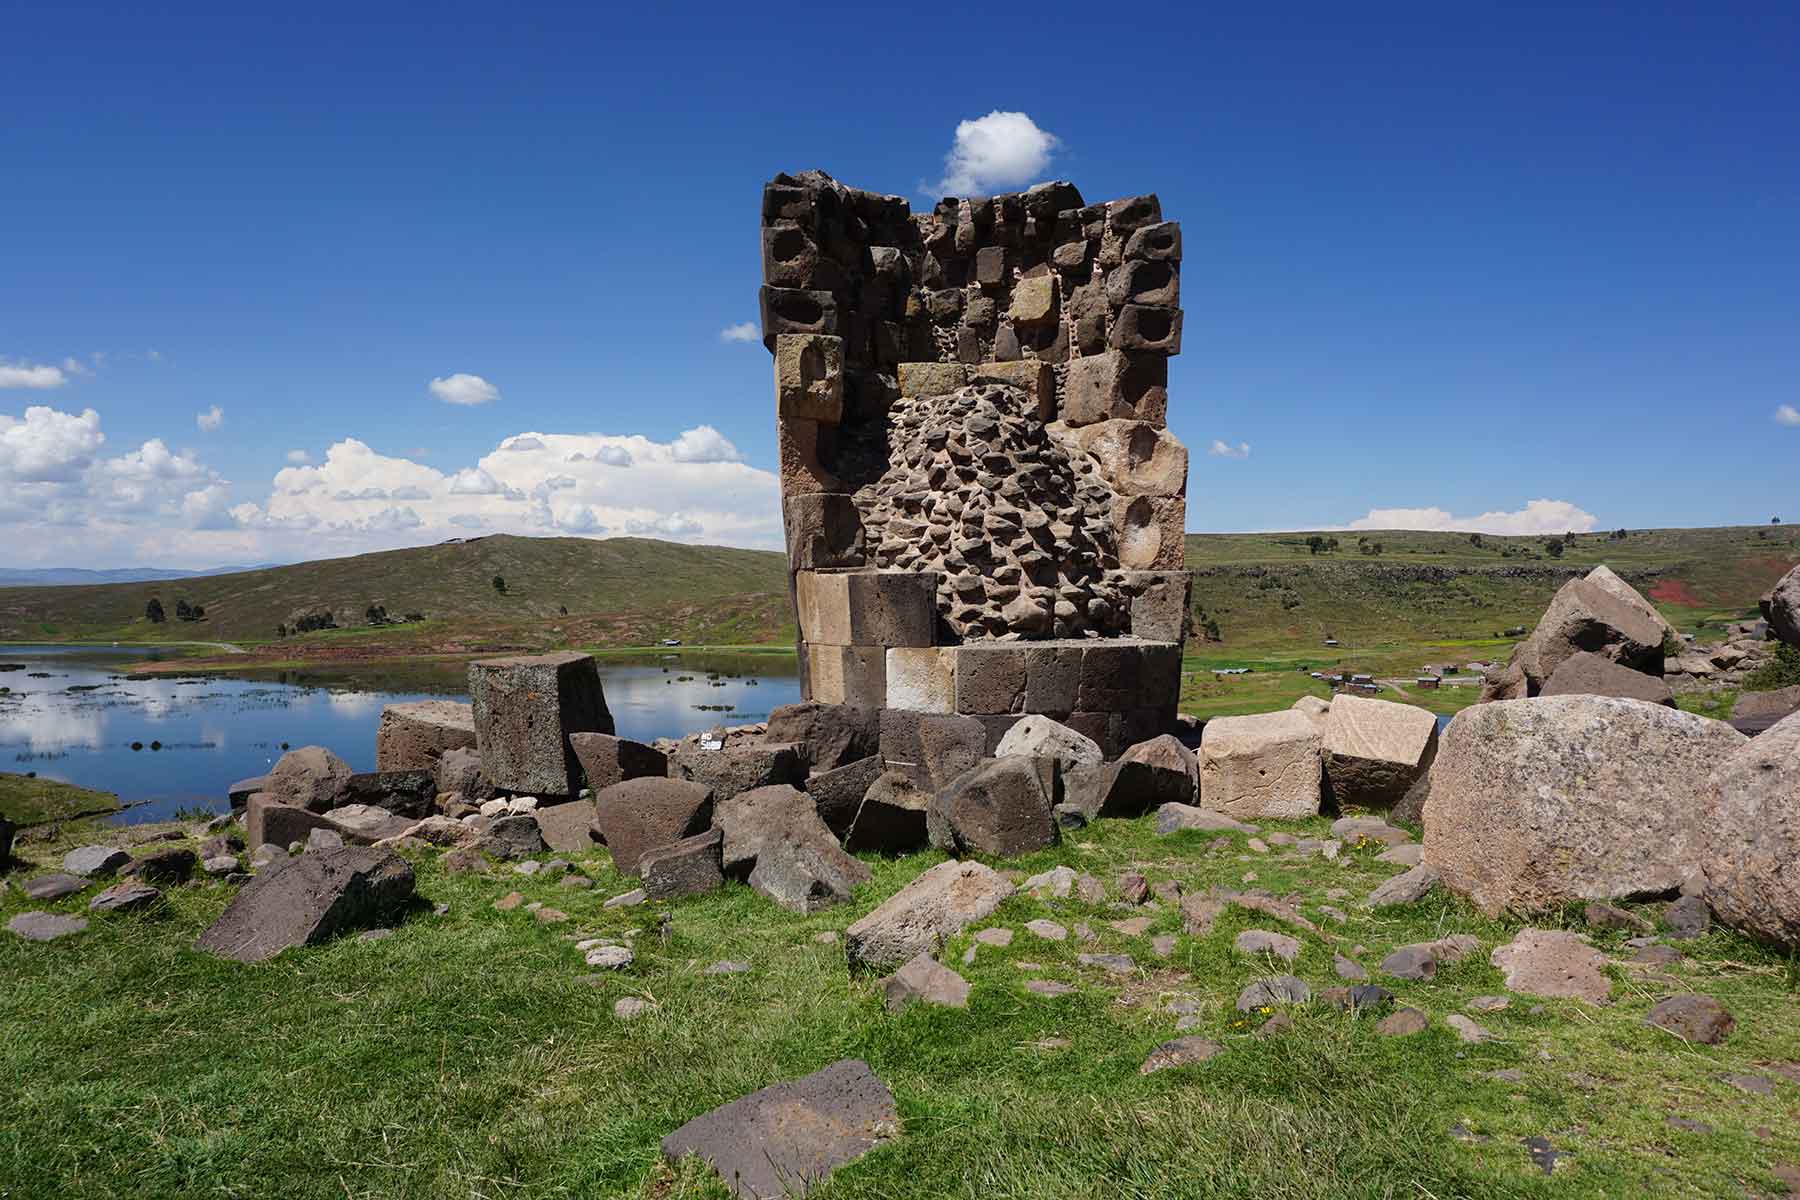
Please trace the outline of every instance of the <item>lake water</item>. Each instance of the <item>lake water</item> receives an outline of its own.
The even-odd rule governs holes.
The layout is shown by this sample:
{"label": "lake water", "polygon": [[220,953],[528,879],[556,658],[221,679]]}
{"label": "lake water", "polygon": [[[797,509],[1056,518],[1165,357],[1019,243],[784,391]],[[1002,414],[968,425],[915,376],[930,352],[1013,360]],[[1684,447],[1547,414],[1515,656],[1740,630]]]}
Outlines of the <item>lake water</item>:
{"label": "lake water", "polygon": [[[0,647],[0,677],[0,747],[0,771],[26,773],[114,793],[132,806],[120,821],[164,820],[178,809],[224,810],[231,782],[268,772],[287,746],[325,745],[357,771],[374,770],[374,738],[381,710],[387,703],[466,695],[464,664],[450,663],[129,679],[127,674],[164,654],[145,649],[47,645]],[[619,735],[643,741],[766,719],[772,708],[799,700],[794,662],[784,657],[683,654],[599,662],[606,698]]]}

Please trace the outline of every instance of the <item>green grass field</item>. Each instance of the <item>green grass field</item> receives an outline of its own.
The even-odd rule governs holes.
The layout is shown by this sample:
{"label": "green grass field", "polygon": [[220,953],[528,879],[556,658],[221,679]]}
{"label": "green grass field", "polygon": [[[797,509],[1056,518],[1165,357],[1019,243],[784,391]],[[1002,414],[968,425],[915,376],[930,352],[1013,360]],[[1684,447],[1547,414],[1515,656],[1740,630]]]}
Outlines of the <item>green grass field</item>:
{"label": "green grass field", "polygon": [[0,817],[21,827],[88,814],[99,814],[116,810],[120,804],[116,795],[24,774],[0,772]]}
{"label": "green grass field", "polygon": [[[973,930],[950,940],[941,954],[974,984],[970,1008],[885,1011],[873,979],[847,973],[840,943],[820,944],[940,858],[869,859],[876,876],[848,905],[800,918],[739,886],[670,904],[670,939],[657,937],[659,906],[603,910],[601,900],[629,887],[598,855],[578,865],[597,885],[581,892],[495,864],[491,877],[445,874],[433,852],[414,855],[420,902],[386,941],[342,939],[252,967],[217,961],[189,948],[231,895],[219,882],[179,887],[155,912],[96,917],[85,934],[43,945],[0,933],[0,1069],[16,1083],[0,1095],[0,1195],[75,1197],[724,1197],[723,1187],[696,1163],[672,1170],[658,1158],[658,1139],[691,1117],[747,1092],[845,1057],[863,1057],[897,1094],[904,1133],[812,1193],[821,1197],[1085,1197],[1710,1196],[1778,1193],[1777,1170],[1800,1159],[1800,1085],[1790,1081],[1800,1050],[1793,965],[1724,932],[1682,944],[1685,959],[1666,969],[1627,965],[1620,933],[1594,935],[1613,958],[1613,1003],[1603,1007],[1514,996],[1506,1011],[1474,1016],[1494,1040],[1466,1046],[1442,1022],[1475,996],[1504,991],[1486,953],[1517,929],[1439,897],[1376,915],[1356,902],[1396,868],[1373,861],[1377,847],[1350,850],[1342,864],[1252,852],[1245,837],[1155,836],[1149,819],[1100,822],[1050,851],[1000,865],[1027,873],[1066,863],[1107,883],[1129,868],[1194,889],[1255,886],[1295,898],[1322,932],[1302,933],[1234,907],[1204,936],[1184,935],[1177,912],[1014,896],[987,923],[1019,931],[1013,944],[960,964]],[[1391,947],[1467,931],[1483,949],[1424,983],[1379,980],[1434,1021],[1428,1033],[1393,1040],[1318,1001],[1293,1011],[1294,1029],[1264,1038],[1232,1002],[1245,984],[1281,968],[1233,952],[1233,935],[1251,927],[1296,934],[1304,947],[1293,970],[1317,992],[1334,985],[1333,951],[1374,967]],[[1686,1046],[1642,1022],[1655,998],[1694,989],[1722,1000],[1739,1024],[1721,1047]],[[1144,1077],[1137,1069],[1154,1046],[1176,1035],[1174,1006],[1196,1011],[1195,1032],[1225,1045],[1213,1061]],[[638,959],[626,972],[593,975],[572,943],[583,935],[627,939]],[[1139,913],[1177,941],[1168,960],[1108,922]],[[513,888],[572,917],[555,925],[492,904]],[[93,832],[65,827],[58,841],[21,847],[42,868]],[[1122,977],[1076,963],[1079,952],[1128,953],[1137,967]],[[1551,1177],[1532,1165],[1521,1139],[1542,1136],[1565,1156]],[[1021,929],[1039,916],[1095,937],[1043,942]],[[1043,999],[1023,989],[1033,977],[1070,982],[1074,995]],[[611,1009],[625,995],[652,1002],[649,1015],[621,1023]],[[1726,1075],[1767,1078],[1772,1096],[1742,1092]],[[749,963],[746,974],[706,974],[721,959]],[[1323,820],[1267,827],[1318,835]],[[35,907],[8,890],[3,916]],[[82,913],[85,895],[51,907]]]}

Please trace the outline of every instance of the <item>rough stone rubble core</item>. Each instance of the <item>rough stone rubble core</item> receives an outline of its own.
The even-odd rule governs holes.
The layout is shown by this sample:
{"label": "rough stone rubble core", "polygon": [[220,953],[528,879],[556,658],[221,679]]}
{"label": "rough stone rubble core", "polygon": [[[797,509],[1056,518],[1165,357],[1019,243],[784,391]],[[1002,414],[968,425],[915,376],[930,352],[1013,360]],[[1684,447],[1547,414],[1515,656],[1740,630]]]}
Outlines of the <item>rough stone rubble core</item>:
{"label": "rough stone rubble core", "polygon": [[[1180,233],[1151,194],[1090,206],[1064,181],[991,198],[947,199],[916,215],[903,198],[857,191],[815,171],[777,176],[763,189],[761,326],[774,366],[784,519],[806,699],[980,719],[988,753],[1013,719],[1033,711],[1066,720],[1111,752],[1163,730],[1174,713],[1190,597],[1183,557],[1187,451],[1166,429],[1168,357],[1180,351]],[[965,654],[999,644],[1043,647],[1035,663]],[[1112,657],[1085,663],[1088,646],[1142,646],[1147,667]]]}

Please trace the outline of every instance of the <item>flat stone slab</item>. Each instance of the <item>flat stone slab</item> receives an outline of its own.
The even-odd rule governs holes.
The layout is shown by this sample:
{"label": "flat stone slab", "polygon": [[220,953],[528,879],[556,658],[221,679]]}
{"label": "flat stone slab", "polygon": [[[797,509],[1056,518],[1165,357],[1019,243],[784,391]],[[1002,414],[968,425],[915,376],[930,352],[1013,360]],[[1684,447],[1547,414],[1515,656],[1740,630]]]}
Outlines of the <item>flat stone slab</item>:
{"label": "flat stone slab", "polygon": [[735,1196],[759,1200],[801,1196],[826,1175],[898,1135],[899,1115],[892,1094],[863,1061],[847,1058],[797,1080],[775,1084],[695,1118],[663,1139],[662,1152],[671,1162],[696,1155],[715,1169]]}
{"label": "flat stone slab", "polygon": [[1591,945],[1580,934],[1527,927],[1519,932],[1512,943],[1495,948],[1490,957],[1492,964],[1504,973],[1506,987],[1511,991],[1548,998],[1574,998],[1597,1004],[1606,1003],[1610,993],[1610,981],[1602,970],[1607,961],[1605,955]]}
{"label": "flat stone slab", "polygon": [[1220,1044],[1198,1036],[1186,1036],[1160,1044],[1139,1068],[1140,1075],[1148,1075],[1163,1070],[1206,1062],[1224,1049]]}
{"label": "flat stone slab", "polygon": [[63,865],[65,871],[71,874],[87,877],[103,877],[112,875],[131,862],[130,854],[113,847],[90,845],[71,850],[64,856]]}
{"label": "flat stone slab", "polygon": [[15,916],[7,923],[7,929],[16,935],[29,941],[46,942],[85,930],[88,925],[87,919],[42,912],[26,912]]}
{"label": "flat stone slab", "polygon": [[54,872],[23,882],[21,889],[27,897],[36,900],[53,901],[81,891],[89,885],[89,881],[76,875],[59,872]]}
{"label": "flat stone slab", "polygon": [[290,947],[314,944],[345,930],[384,922],[413,896],[414,874],[405,860],[391,851],[360,846],[305,854],[277,873],[256,875],[196,942],[196,949],[241,962],[263,961]]}

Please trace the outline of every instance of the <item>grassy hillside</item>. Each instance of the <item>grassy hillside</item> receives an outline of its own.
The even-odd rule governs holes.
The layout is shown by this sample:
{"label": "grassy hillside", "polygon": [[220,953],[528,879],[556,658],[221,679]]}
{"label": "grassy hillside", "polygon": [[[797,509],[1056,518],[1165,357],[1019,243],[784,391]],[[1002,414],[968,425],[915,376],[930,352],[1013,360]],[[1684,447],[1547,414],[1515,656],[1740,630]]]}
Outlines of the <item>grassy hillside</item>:
{"label": "grassy hillside", "polygon": [[[1312,554],[1305,533],[1188,536],[1187,563],[1195,572],[1195,607],[1217,623],[1224,649],[1317,648],[1330,636],[1349,646],[1388,642],[1445,643],[1489,638],[1508,627],[1533,624],[1556,589],[1569,578],[1604,562],[1648,595],[1678,627],[1690,630],[1753,616],[1761,592],[1800,561],[1800,529],[1777,526],[1630,531],[1622,540],[1602,533],[1578,535],[1553,557],[1544,539],[1483,536],[1475,543],[1468,534],[1388,531],[1319,533],[1341,543],[1335,552]],[[1379,555],[1362,552],[1357,538],[1382,546]]]}
{"label": "grassy hillside", "polygon": [[[431,620],[413,633],[422,638],[486,627],[541,626],[561,619],[560,612],[644,632],[693,624],[702,611],[719,605],[719,618],[743,634],[778,639],[782,621],[768,629],[770,614],[785,614],[785,567],[780,553],[683,545],[640,538],[591,539],[492,537],[189,580],[92,586],[0,588],[0,640],[22,641],[43,638],[221,641],[265,640],[303,615],[330,611],[342,627],[362,626],[369,605],[382,605],[394,618],[417,611]],[[203,607],[205,619],[187,623],[174,617],[177,599]],[[146,605],[159,597],[169,616],[160,626],[145,619]],[[507,582],[504,595],[491,585],[496,575]],[[401,633],[391,629],[367,631],[387,637]]]}

